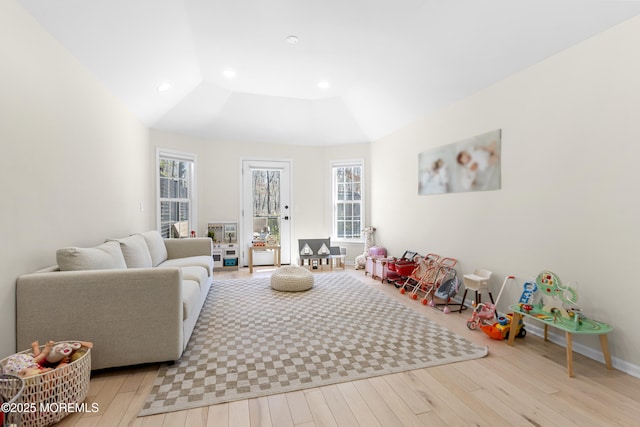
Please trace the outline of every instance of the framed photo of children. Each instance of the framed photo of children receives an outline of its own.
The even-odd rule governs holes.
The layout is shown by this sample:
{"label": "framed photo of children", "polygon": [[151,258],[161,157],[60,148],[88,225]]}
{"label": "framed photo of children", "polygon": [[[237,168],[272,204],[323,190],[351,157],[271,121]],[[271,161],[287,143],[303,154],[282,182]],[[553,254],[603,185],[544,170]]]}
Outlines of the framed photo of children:
{"label": "framed photo of children", "polygon": [[442,146],[420,153],[418,158],[419,172],[418,193],[422,195],[477,191],[497,190],[501,188],[501,130],[499,129],[460,141]]}

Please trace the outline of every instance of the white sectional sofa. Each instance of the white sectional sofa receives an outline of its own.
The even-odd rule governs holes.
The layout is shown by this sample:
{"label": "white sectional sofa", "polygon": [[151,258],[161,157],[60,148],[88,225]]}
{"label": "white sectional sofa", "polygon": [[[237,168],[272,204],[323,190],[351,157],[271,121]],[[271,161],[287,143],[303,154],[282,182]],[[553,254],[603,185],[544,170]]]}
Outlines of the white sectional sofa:
{"label": "white sectional sofa", "polygon": [[33,341],[83,340],[93,342],[92,370],[145,363],[172,361],[179,359],[189,340],[213,280],[212,240],[208,238],[163,239],[156,230],[111,240],[92,248],[64,248],[57,251],[57,265],[18,277],[16,285],[17,351],[28,349]]}

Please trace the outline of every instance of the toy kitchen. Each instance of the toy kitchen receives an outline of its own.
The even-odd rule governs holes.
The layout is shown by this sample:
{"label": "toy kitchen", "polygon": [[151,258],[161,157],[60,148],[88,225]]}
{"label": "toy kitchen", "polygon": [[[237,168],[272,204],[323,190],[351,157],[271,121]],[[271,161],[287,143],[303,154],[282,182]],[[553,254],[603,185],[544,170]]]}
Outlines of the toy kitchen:
{"label": "toy kitchen", "polygon": [[237,270],[239,265],[239,259],[238,229],[238,223],[234,221],[217,221],[208,223],[207,234],[213,241],[213,250],[214,268],[220,268],[224,269]]}

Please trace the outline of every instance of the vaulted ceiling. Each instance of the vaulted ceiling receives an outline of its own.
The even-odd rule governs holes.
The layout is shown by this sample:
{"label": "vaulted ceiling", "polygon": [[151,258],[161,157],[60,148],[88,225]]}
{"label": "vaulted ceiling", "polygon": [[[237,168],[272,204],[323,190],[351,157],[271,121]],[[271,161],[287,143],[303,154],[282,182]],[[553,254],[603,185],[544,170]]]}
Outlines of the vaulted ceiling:
{"label": "vaulted ceiling", "polygon": [[[148,127],[216,140],[323,145],[374,141],[424,115],[452,103],[640,13],[640,0],[232,0],[18,0],[63,46],[83,64]],[[170,89],[159,93],[158,84],[169,82]],[[293,45],[285,39],[293,34],[299,41]],[[317,86],[320,81],[328,83],[328,89]],[[225,71],[236,73],[232,78],[224,76]]]}

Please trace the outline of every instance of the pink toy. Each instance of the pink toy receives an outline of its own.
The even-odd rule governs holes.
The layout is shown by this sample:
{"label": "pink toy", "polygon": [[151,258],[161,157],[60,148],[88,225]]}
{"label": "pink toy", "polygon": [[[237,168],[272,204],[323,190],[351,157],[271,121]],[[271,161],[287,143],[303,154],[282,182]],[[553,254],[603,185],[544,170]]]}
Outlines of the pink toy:
{"label": "pink toy", "polygon": [[374,257],[383,257],[383,258],[387,256],[387,252],[385,248],[377,246],[374,246],[370,248],[368,252],[369,256]]}
{"label": "pink toy", "polygon": [[497,315],[496,308],[507,282],[516,278],[514,277],[516,276],[510,275],[505,278],[495,303],[484,303],[474,304],[475,307],[471,318],[467,322],[467,327],[472,330],[477,329],[479,325],[491,325],[495,322],[493,320]]}

